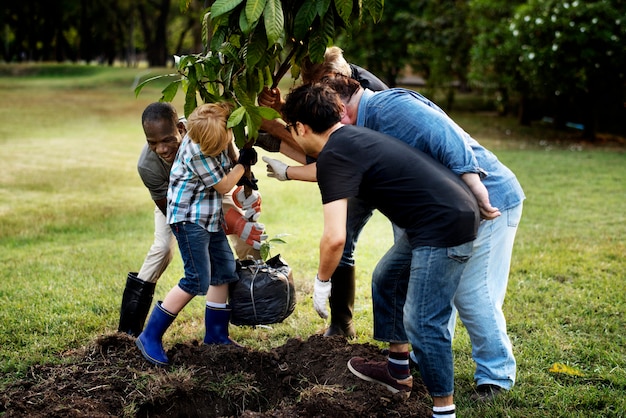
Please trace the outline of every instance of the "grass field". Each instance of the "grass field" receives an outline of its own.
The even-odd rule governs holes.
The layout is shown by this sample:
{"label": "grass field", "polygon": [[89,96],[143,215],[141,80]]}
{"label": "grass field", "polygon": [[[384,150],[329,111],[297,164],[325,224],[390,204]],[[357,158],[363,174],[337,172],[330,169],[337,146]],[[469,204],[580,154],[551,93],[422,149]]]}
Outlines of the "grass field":
{"label": "grass field", "polygon": [[[160,85],[147,86],[137,99],[132,90],[138,78],[150,75],[147,69],[49,66],[15,67],[0,67],[0,90],[4,95],[0,115],[3,175],[0,179],[0,371],[4,382],[24,374],[33,363],[62,361],[59,355],[116,330],[120,300],[127,272],[138,269],[152,240],[152,203],[135,170],[136,160],[144,140],[139,118],[145,105],[160,98]],[[513,119],[475,113],[453,113],[453,117],[516,173],[527,195],[513,259],[505,310],[518,364],[518,379],[513,391],[490,405],[472,405],[464,395],[456,398],[460,417],[626,417],[626,198],[626,150],[623,146],[599,147],[579,141],[543,126],[519,127]],[[315,184],[280,182],[266,177],[262,163],[255,168],[263,198],[262,218],[270,236],[284,233],[289,244],[275,248],[292,266],[298,293],[298,309],[282,324],[267,328],[231,327],[231,335],[247,346],[265,349],[283,344],[288,337],[313,335],[325,326],[311,305],[312,279],[316,271],[322,220],[319,193]],[[390,223],[377,213],[364,230],[357,252],[358,280],[356,315],[358,342],[371,342],[372,319],[369,280],[372,269],[392,241]],[[457,393],[464,394],[471,391],[474,367],[467,333],[459,322],[454,343]],[[166,336],[167,344],[202,337],[202,301],[198,298],[183,312]],[[182,274],[182,264],[177,256],[157,287],[155,298],[162,298]],[[174,103],[182,110],[181,96]]]}

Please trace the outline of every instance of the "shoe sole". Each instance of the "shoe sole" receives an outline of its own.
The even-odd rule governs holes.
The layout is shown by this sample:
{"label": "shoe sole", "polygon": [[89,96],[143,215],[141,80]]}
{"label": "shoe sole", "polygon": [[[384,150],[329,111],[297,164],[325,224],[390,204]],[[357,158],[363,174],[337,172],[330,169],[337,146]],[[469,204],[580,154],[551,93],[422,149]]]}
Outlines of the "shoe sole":
{"label": "shoe sole", "polygon": [[363,380],[381,385],[388,389],[388,390],[394,394],[402,393],[406,400],[410,397],[411,391],[401,391],[383,382],[374,379],[361,373],[352,367],[349,360],[347,364],[350,371],[355,375]]}
{"label": "shoe sole", "polygon": [[158,366],[167,366],[170,364],[167,362],[165,363],[155,359],[148,355],[143,346],[143,345],[138,337],[135,341],[136,346],[137,346],[146,360],[151,363]]}

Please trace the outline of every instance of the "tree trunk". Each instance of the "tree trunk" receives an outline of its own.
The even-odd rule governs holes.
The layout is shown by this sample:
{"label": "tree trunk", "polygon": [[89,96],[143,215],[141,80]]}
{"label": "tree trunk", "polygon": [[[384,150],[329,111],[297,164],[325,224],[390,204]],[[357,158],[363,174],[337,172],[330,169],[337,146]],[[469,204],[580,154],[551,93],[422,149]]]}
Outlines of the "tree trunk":
{"label": "tree trunk", "polygon": [[146,46],[146,53],[149,66],[166,66],[168,57],[167,46],[167,24],[171,0],[162,0],[150,3],[155,5],[155,9],[149,9],[145,3],[140,3],[138,7],[143,35]]}

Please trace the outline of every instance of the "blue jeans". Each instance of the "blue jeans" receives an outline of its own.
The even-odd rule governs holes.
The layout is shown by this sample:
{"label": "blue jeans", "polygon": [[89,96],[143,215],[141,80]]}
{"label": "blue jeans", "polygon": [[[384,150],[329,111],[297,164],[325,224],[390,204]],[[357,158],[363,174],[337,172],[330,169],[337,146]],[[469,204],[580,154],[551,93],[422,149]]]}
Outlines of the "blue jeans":
{"label": "blue jeans", "polygon": [[[464,270],[453,302],[468,333],[472,344],[472,357],[476,363],[475,380],[477,384],[495,384],[508,390],[514,385],[516,374],[516,362],[512,350],[512,345],[507,334],[505,318],[502,309],[507,287],[512,253],[515,236],[522,214],[523,204],[502,212],[501,216],[493,220],[481,222],[474,245],[473,253]],[[451,329],[453,333],[455,316],[454,312],[451,318]]]}
{"label": "blue jeans", "polygon": [[206,295],[209,285],[217,285],[230,283],[238,280],[234,257],[223,229],[217,232],[210,232],[197,224],[189,222],[180,222],[170,225],[176,238],[184,265],[185,277],[181,278],[178,285],[183,291],[193,295]]}
{"label": "blue jeans", "polygon": [[421,376],[431,395],[440,397],[452,395],[454,391],[454,371],[452,351],[452,337],[448,329],[451,315],[453,299],[465,267],[472,254],[473,242],[447,248],[429,247],[411,247],[405,234],[398,239],[377,265],[374,273],[372,298],[374,307],[374,338],[378,340],[401,343],[410,342],[420,369]]}
{"label": "blue jeans", "polygon": [[339,265],[342,266],[354,266],[355,262],[354,257],[354,253],[359,236],[364,227],[373,214],[373,208],[363,200],[355,197],[353,197],[348,199],[348,203],[346,229],[346,240],[343,253]]}

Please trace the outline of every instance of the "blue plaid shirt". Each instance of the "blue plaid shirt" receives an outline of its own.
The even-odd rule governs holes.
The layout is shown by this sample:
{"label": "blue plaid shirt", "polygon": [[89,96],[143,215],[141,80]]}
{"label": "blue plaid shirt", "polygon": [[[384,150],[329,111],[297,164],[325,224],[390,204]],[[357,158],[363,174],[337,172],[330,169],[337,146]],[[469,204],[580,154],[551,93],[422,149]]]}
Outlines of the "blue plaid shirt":
{"label": "blue plaid shirt", "polygon": [[168,203],[167,210],[167,224],[172,224],[185,221],[196,223],[210,232],[218,232],[222,227],[223,222],[222,203],[222,195],[217,192],[213,186],[221,181],[230,170],[232,166],[232,162],[225,151],[214,157],[205,156],[200,150],[200,146],[194,142],[186,135],[183,140],[171,169],[169,185],[167,196]]}

